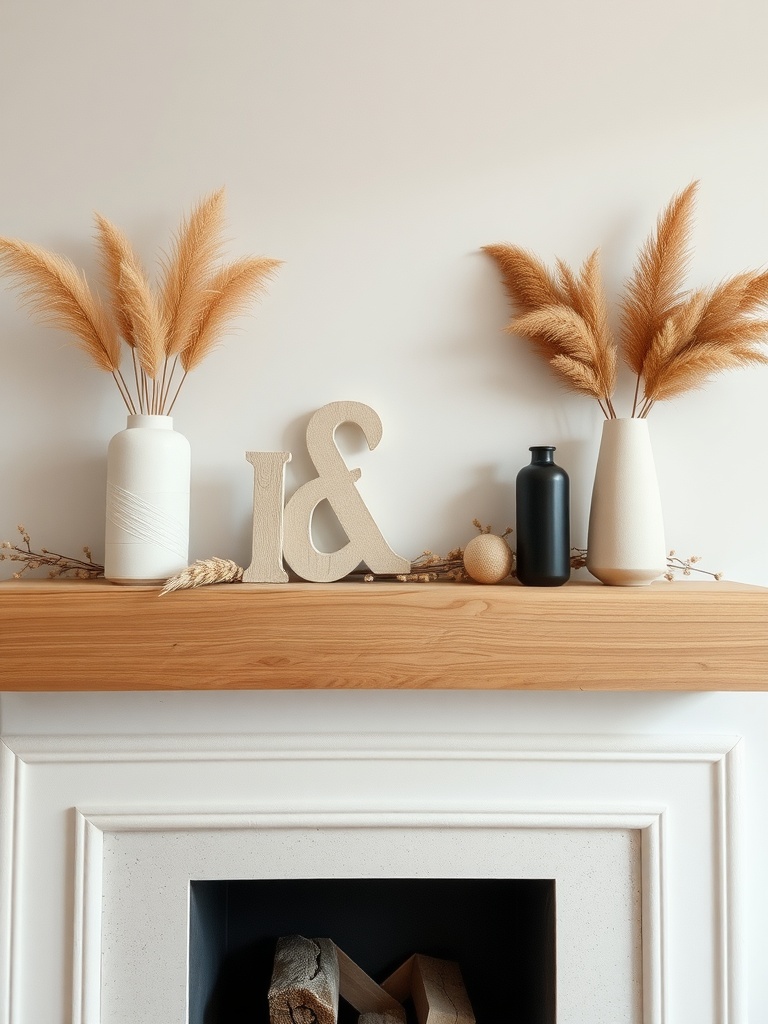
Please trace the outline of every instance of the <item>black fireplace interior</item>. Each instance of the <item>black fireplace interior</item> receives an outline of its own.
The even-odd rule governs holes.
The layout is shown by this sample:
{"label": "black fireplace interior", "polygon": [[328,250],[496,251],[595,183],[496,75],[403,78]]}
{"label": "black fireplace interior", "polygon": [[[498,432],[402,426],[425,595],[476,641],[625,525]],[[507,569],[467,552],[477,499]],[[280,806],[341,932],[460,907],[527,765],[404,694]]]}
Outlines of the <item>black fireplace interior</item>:
{"label": "black fireplace interior", "polygon": [[[555,1024],[555,884],[553,880],[482,879],[354,879],[316,879],[192,881],[190,889],[189,1024],[269,1024],[267,997],[277,937],[290,934],[329,938],[379,984],[415,952],[458,962],[478,1024],[494,1024],[505,1019],[520,1024]],[[358,1013],[340,999],[338,1024],[356,1024]],[[416,1024],[411,1008],[407,1007],[409,1024]]]}

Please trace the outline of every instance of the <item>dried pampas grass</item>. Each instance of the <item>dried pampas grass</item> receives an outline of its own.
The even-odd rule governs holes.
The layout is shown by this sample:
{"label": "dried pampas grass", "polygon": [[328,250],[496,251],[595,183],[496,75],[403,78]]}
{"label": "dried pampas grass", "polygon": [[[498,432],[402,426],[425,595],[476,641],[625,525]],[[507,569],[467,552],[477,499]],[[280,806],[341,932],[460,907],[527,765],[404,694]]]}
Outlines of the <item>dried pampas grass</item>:
{"label": "dried pampas grass", "polygon": [[502,280],[510,298],[520,312],[529,312],[548,305],[558,305],[566,301],[566,296],[555,277],[540,259],[532,253],[520,247],[501,244],[483,246],[483,251],[487,252],[496,262],[502,274]]}
{"label": "dried pampas grass", "polygon": [[187,345],[181,350],[180,361],[183,374],[168,411],[172,409],[179,391],[188,373],[197,367],[219,341],[223,332],[233,319],[245,312],[249,304],[265,290],[268,280],[273,276],[280,264],[279,260],[262,257],[245,257],[222,268],[213,276],[206,289],[204,300],[200,307],[198,321]]}
{"label": "dried pampas grass", "polygon": [[[250,303],[262,293],[281,261],[262,257],[246,257],[222,266],[225,192],[223,188],[202,199],[179,229],[169,254],[162,260],[160,288],[156,291],[126,236],[102,215],[96,213],[96,239],[104,286],[110,301],[107,305],[89,286],[82,274],[64,257],[14,239],[0,238],[0,268],[17,280],[25,302],[40,321],[74,334],[80,346],[100,368],[112,372],[129,413],[169,414],[187,374],[203,360],[235,318],[246,312]],[[133,382],[130,387],[121,373],[121,337],[131,353]]]}
{"label": "dried pampas grass", "polygon": [[501,269],[505,287],[520,313],[507,326],[508,333],[523,335],[532,342],[566,386],[596,399],[607,416],[614,415],[611,397],[615,388],[617,367],[616,350],[608,325],[607,303],[600,278],[598,251],[593,252],[577,274],[562,261],[558,261],[556,275],[551,272],[533,255],[517,247],[494,245],[485,248]]}
{"label": "dried pampas grass", "polygon": [[120,283],[124,315],[130,326],[130,333],[139,366],[145,377],[154,380],[158,377],[164,354],[164,341],[166,334],[166,324],[161,307],[145,276],[131,263],[122,262],[120,268]]}
{"label": "dried pampas grass", "polygon": [[68,259],[19,240],[0,238],[0,268],[17,279],[23,302],[39,322],[61,327],[74,335],[80,348],[92,358],[99,368],[119,375],[120,359],[119,337],[108,311],[97,295],[93,293],[84,277]]}
{"label": "dried pampas grass", "polygon": [[620,336],[617,343],[609,328],[606,299],[600,275],[597,250],[587,259],[578,274],[560,259],[553,273],[538,258],[520,247],[498,244],[483,247],[496,263],[516,312],[506,331],[529,339],[567,387],[596,399],[607,418],[617,416],[612,399],[616,384],[618,351],[637,378],[631,416],[646,417],[656,401],[667,400],[701,386],[717,373],[749,365],[768,363],[768,356],[760,347],[768,336],[768,320],[758,315],[768,303],[768,272],[743,272],[713,287],[690,292],[683,287],[691,256],[690,242],[697,181],[675,195],[659,217],[656,228],[641,249],[620,305]]}
{"label": "dried pampas grass", "polygon": [[[715,374],[746,366],[768,363],[768,355],[759,348],[768,334],[768,321],[755,318],[753,314],[760,306],[768,303],[768,293],[763,274],[741,275],[712,289],[697,291],[671,314],[651,341],[642,363],[639,379],[643,382],[644,397],[638,415],[646,416],[656,401],[666,400],[702,386]],[[737,292],[743,293],[740,301],[735,296]]]}
{"label": "dried pampas grass", "polygon": [[224,189],[220,189],[198,203],[190,216],[182,225],[174,239],[170,255],[163,260],[162,298],[168,323],[167,354],[173,357],[185,349],[199,324],[202,306],[211,275],[221,251],[224,220]]}
{"label": "dried pampas grass", "polygon": [[146,273],[126,236],[113,224],[97,212],[94,216],[96,224],[96,240],[103,277],[110,299],[117,327],[125,342],[131,347],[135,346],[132,325],[123,288],[124,268],[128,266],[135,276],[146,279]]}
{"label": "dried pampas grass", "polygon": [[627,283],[625,293],[620,305],[622,327],[621,342],[625,360],[635,374],[641,376],[645,357],[653,340],[682,303],[684,296],[684,280],[691,259],[690,240],[694,205],[698,183],[694,182],[671,200],[658,219],[656,230],[646,241],[639,252],[633,274]]}

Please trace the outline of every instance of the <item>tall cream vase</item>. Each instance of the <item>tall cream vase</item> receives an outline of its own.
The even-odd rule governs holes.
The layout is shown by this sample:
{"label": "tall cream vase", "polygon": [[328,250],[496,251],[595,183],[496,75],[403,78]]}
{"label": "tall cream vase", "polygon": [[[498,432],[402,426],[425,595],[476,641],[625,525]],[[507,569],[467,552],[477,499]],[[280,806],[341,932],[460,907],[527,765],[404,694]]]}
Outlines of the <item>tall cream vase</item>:
{"label": "tall cream vase", "polygon": [[666,551],[661,503],[647,420],[635,418],[605,420],[597,463],[590,511],[587,550],[587,569],[604,584],[619,586],[640,586],[648,584],[666,571]]}
{"label": "tall cream vase", "polygon": [[108,448],[105,577],[113,583],[131,585],[161,584],[188,566],[190,470],[190,447],[186,438],[174,431],[172,417],[159,415],[128,415],[126,429],[113,436]]}

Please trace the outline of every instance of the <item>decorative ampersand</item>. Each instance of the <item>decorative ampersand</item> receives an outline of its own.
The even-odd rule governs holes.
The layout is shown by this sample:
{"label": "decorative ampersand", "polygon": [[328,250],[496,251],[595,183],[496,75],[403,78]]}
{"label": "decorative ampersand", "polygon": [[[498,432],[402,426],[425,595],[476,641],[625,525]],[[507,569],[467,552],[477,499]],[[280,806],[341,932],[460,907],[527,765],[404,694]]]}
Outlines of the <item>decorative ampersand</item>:
{"label": "decorative ampersand", "polygon": [[[343,423],[354,423],[361,428],[371,451],[377,446],[382,436],[382,422],[372,407],[356,402],[335,402],[324,406],[313,415],[308,425],[306,435],[307,450],[318,473],[317,477],[298,488],[286,505],[283,548],[285,559],[298,576],[313,582],[329,582],[340,579],[351,572],[362,562],[375,573],[404,573],[410,571],[410,561],[394,553],[381,534],[355,485],[361,474],[359,469],[349,470],[336,446],[335,431]],[[317,550],[312,540],[312,518],[317,505],[326,498],[348,539],[348,543],[335,552],[325,553]]]}

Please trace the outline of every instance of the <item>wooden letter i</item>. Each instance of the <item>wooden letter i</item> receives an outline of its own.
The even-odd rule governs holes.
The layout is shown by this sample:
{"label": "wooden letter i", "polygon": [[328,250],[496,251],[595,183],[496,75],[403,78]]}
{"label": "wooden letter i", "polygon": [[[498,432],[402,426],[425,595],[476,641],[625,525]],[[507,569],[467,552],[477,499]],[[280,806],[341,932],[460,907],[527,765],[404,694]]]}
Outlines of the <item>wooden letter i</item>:
{"label": "wooden letter i", "polygon": [[266,452],[248,451],[245,459],[254,467],[254,488],[252,534],[252,559],[243,576],[243,583],[288,583],[288,576],[283,567],[282,558],[283,536],[283,512],[285,481],[285,466],[291,459],[291,452]]}

